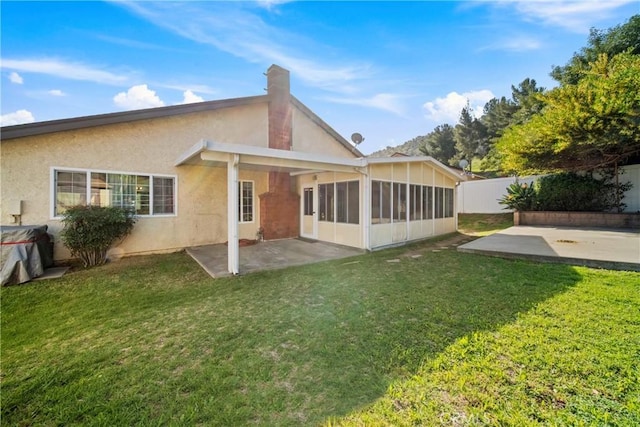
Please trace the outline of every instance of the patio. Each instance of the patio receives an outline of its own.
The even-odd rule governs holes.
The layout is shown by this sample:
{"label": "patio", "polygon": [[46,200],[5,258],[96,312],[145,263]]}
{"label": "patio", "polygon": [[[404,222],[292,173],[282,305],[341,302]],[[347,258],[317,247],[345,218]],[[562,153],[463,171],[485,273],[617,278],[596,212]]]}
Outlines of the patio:
{"label": "patio", "polygon": [[[257,243],[253,245],[240,247],[240,256],[239,265],[240,274],[244,274],[257,271],[276,269],[359,255],[366,252],[360,249],[305,239],[284,239]],[[186,252],[212,277],[226,277],[231,275],[228,271],[228,247],[224,244],[214,244],[187,248]]]}
{"label": "patio", "polygon": [[458,247],[458,251],[462,252],[475,253],[506,258],[530,259],[535,261],[561,263],[617,270],[640,271],[640,232],[633,230],[590,228],[514,226],[491,235],[479,239]]}

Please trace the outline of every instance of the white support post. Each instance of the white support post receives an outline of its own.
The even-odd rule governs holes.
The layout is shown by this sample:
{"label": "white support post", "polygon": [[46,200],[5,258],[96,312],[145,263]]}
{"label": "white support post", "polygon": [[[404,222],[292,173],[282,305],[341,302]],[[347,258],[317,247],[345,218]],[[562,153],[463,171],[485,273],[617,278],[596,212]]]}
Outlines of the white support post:
{"label": "white support post", "polygon": [[406,218],[405,227],[405,234],[406,236],[405,241],[411,240],[410,231],[410,213],[415,208],[412,206],[410,190],[411,164],[412,163],[408,162],[406,164],[406,197],[407,199],[405,205],[406,206],[405,211],[405,220]]}
{"label": "white support post", "polygon": [[371,250],[370,243],[370,235],[371,213],[371,180],[369,172],[369,168],[360,171],[362,175],[361,180],[363,183],[363,199],[362,218],[362,222],[364,229],[364,248],[367,250]]}
{"label": "white support post", "polygon": [[228,212],[228,272],[236,276],[239,272],[239,234],[238,230],[239,214],[239,191],[238,186],[239,154],[229,154],[227,168],[228,202],[227,200]]}
{"label": "white support post", "polygon": [[432,168],[432,235],[435,235],[435,230],[436,214],[435,207],[436,193],[435,168]]}

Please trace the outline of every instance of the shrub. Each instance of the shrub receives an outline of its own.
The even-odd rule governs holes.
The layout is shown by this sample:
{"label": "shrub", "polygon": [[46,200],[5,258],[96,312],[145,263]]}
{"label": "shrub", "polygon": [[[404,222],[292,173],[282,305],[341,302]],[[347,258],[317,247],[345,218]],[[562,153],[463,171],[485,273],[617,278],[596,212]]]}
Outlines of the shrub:
{"label": "shrub", "polygon": [[83,206],[76,206],[68,209],[63,215],[62,221],[64,225],[61,235],[61,240],[70,251],[72,256],[80,259],[85,267],[89,267],[104,264],[107,260],[107,250],[117,241],[127,236],[132,230],[136,220],[133,212],[128,209],[117,207]]}
{"label": "shrub", "polygon": [[622,201],[622,193],[630,188],[629,182],[618,186],[612,182],[613,175],[607,172],[602,172],[602,178],[597,178],[590,174],[581,175],[571,172],[557,174],[545,176],[539,179],[536,184],[536,190],[537,210],[550,211],[621,211],[624,207]]}
{"label": "shrub", "polygon": [[507,194],[498,203],[506,205],[506,209],[513,209],[521,211],[588,211],[592,212],[613,211],[621,212],[626,205],[622,201],[625,192],[629,190],[632,186],[631,182],[621,183],[614,182],[616,174],[610,170],[602,170],[598,172],[599,178],[590,173],[581,175],[573,172],[565,172],[542,177],[534,184],[521,184],[516,181],[507,188]]}
{"label": "shrub", "polygon": [[516,179],[516,182],[507,187],[507,193],[503,198],[498,200],[500,204],[506,205],[505,209],[513,209],[519,211],[525,211],[534,210],[535,206],[535,201],[536,195],[533,183],[519,183]]}

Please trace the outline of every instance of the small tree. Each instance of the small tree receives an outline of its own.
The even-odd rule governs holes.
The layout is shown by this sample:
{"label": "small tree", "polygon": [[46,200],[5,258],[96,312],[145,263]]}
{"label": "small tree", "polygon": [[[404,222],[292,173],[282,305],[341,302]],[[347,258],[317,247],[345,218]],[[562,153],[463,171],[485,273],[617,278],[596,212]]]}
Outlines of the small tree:
{"label": "small tree", "polygon": [[136,220],[133,212],[129,209],[119,207],[75,206],[66,210],[62,220],[64,227],[61,233],[61,240],[70,251],[72,256],[80,259],[85,267],[89,267],[104,264],[107,260],[107,251],[115,242],[127,236],[132,230]]}

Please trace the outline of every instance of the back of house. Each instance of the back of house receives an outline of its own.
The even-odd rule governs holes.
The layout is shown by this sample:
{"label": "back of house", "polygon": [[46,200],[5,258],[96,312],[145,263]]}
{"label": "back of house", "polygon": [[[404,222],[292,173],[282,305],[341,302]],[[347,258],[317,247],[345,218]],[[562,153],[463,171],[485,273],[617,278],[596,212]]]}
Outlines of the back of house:
{"label": "back of house", "polygon": [[1,135],[1,224],[6,225],[26,224],[47,225],[55,241],[54,258],[62,261],[70,256],[57,237],[61,229],[61,218],[67,208],[80,204],[131,207],[138,217],[133,233],[114,249],[114,255],[177,251],[187,247],[226,242],[232,239],[255,239],[258,231],[267,239],[306,237],[366,249],[370,249],[455,231],[455,191],[458,174],[429,157],[368,159],[313,112],[290,94],[289,72],[274,64],[267,72],[267,94],[262,95],[3,127]]}

